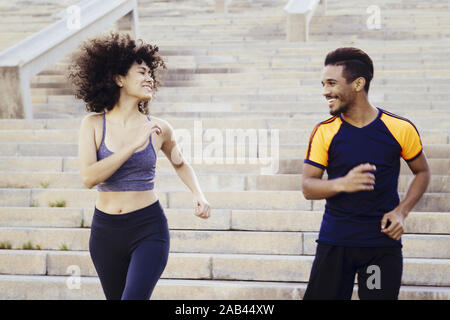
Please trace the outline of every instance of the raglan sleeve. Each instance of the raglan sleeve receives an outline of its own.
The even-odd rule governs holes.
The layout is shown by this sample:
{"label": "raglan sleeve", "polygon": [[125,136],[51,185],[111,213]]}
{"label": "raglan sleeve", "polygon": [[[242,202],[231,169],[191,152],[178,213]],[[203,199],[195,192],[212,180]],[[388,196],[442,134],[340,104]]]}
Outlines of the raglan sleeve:
{"label": "raglan sleeve", "polygon": [[304,163],[312,165],[324,170],[328,167],[328,149],[326,144],[325,137],[323,130],[324,128],[320,124],[316,126],[311,134],[304,159]]}
{"label": "raglan sleeve", "polygon": [[423,150],[423,147],[419,133],[416,127],[411,122],[407,122],[402,131],[401,148],[402,148],[401,153],[402,158],[407,162],[415,160],[416,158],[420,156]]}

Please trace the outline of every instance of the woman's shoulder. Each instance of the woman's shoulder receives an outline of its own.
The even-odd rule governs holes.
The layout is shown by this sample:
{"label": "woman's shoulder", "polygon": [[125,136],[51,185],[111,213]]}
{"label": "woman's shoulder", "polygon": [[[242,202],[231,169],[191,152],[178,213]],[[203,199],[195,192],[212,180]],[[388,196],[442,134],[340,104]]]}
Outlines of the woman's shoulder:
{"label": "woman's shoulder", "polygon": [[83,119],[82,121],[91,122],[95,122],[103,119],[103,113],[88,113]]}
{"label": "woman's shoulder", "polygon": [[150,116],[150,119],[156,123],[158,125],[164,130],[164,129],[169,130],[174,130],[168,121],[158,117],[152,116]]}
{"label": "woman's shoulder", "polygon": [[82,119],[81,124],[81,128],[84,129],[91,129],[96,127],[103,124],[102,123],[103,114],[99,113],[89,113]]}
{"label": "woman's shoulder", "polygon": [[168,140],[172,140],[174,135],[174,130],[172,126],[171,126],[169,122],[161,118],[152,116],[149,118],[157,125],[161,128],[162,132],[162,137],[164,141]]}

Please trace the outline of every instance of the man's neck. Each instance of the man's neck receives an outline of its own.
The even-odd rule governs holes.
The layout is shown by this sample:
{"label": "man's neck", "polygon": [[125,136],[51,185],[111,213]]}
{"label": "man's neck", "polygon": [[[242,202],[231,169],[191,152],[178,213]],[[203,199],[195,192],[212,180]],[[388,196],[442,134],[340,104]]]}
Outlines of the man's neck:
{"label": "man's neck", "polygon": [[352,106],[344,113],[342,113],[342,118],[347,122],[356,127],[361,128],[369,124],[375,120],[378,116],[379,110],[371,105],[366,99],[364,102],[356,103]]}

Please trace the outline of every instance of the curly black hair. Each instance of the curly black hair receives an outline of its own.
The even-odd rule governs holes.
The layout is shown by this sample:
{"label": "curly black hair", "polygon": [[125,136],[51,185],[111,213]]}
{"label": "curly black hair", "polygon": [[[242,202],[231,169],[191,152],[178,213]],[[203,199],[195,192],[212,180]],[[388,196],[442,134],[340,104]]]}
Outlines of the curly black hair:
{"label": "curly black hair", "polygon": [[347,84],[353,81],[359,77],[364,77],[366,81],[365,87],[365,91],[368,92],[369,91],[370,83],[373,77],[374,73],[374,68],[373,63],[371,59],[365,52],[360,49],[352,47],[343,47],[328,53],[325,59],[324,66],[330,65],[343,66],[343,77],[347,80]]}
{"label": "curly black hair", "polygon": [[[86,102],[86,111],[100,113],[112,109],[118,100],[120,95],[120,89],[114,80],[115,75],[121,75],[125,76],[134,62],[140,63],[145,62],[150,69],[151,75],[154,81],[154,91],[161,84],[156,70],[160,67],[166,69],[166,65],[158,53],[159,47],[144,43],[139,39],[140,44],[136,44],[135,40],[131,39],[130,35],[112,32],[105,36],[91,39],[85,42],[80,46],[79,50],[72,55],[72,62],[69,67],[68,77],[74,87],[76,98],[81,99]],[[148,114],[148,101],[141,101],[138,107],[139,111],[144,114]]]}

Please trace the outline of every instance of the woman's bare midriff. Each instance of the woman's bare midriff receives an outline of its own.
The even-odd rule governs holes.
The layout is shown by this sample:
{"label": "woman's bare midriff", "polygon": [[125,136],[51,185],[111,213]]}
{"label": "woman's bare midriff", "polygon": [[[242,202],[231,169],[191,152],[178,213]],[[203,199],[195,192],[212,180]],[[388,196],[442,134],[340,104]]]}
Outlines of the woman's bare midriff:
{"label": "woman's bare midriff", "polygon": [[154,190],[146,190],[144,191],[129,191],[107,192],[98,192],[98,196],[95,204],[97,209],[106,213],[113,214],[123,214],[127,213],[144,208],[156,202],[158,198]]}

